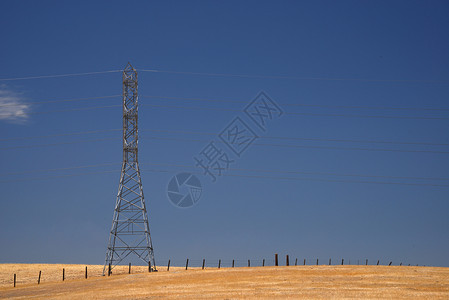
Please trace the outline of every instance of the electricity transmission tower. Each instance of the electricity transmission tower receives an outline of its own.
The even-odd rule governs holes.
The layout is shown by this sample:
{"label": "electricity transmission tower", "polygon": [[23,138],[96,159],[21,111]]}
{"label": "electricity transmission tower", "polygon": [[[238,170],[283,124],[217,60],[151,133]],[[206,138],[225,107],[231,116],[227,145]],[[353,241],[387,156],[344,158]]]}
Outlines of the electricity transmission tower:
{"label": "electricity transmission tower", "polygon": [[148,264],[150,271],[156,271],[154,256],[149,227],[148,217],[145,204],[139,167],[138,162],[138,88],[137,71],[128,63],[123,73],[123,160],[119,185],[112,225],[109,238],[105,263],[103,271],[103,276],[108,269],[108,276],[111,270],[131,254],[136,256]]}

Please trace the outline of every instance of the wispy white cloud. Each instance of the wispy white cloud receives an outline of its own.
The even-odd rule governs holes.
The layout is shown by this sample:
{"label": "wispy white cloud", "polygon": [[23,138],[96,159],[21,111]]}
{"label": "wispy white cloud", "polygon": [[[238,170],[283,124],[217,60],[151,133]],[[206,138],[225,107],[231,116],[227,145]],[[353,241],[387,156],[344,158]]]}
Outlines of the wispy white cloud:
{"label": "wispy white cloud", "polygon": [[24,123],[28,120],[31,106],[25,102],[24,98],[18,93],[13,91],[3,84],[4,85],[0,85],[0,121],[8,121],[14,123]]}

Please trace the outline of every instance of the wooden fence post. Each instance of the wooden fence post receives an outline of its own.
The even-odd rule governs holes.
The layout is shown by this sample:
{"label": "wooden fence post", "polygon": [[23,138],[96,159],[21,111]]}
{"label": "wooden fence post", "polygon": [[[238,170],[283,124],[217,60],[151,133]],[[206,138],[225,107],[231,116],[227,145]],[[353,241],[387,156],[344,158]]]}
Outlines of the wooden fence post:
{"label": "wooden fence post", "polygon": [[39,271],[38,282],[38,284],[40,284],[41,276],[41,271]]}
{"label": "wooden fence post", "polygon": [[232,268],[234,268],[234,258],[232,261]]}
{"label": "wooden fence post", "polygon": [[202,266],[203,271],[204,270],[205,264],[205,259],[203,259]]}
{"label": "wooden fence post", "polygon": [[250,260],[248,258],[248,267],[250,267]]}
{"label": "wooden fence post", "polygon": [[108,276],[110,276],[112,274],[111,269],[111,263],[109,263],[108,266]]}
{"label": "wooden fence post", "polygon": [[304,259],[304,267],[306,264],[306,259]]}
{"label": "wooden fence post", "polygon": [[278,255],[279,254],[275,253],[275,266],[278,266]]}
{"label": "wooden fence post", "polygon": [[318,263],[319,261],[317,257],[317,260],[316,265],[320,264]]}
{"label": "wooden fence post", "polygon": [[188,269],[188,265],[189,259],[187,257],[186,264],[186,269],[185,267],[186,271]]}
{"label": "wooden fence post", "polygon": [[390,261],[389,266],[391,266],[392,262],[393,261]]}
{"label": "wooden fence post", "polygon": [[295,266],[297,266],[297,263],[298,259],[296,257],[295,262]]}
{"label": "wooden fence post", "polygon": [[167,271],[169,271],[170,265],[170,259],[168,260]]}
{"label": "wooden fence post", "polygon": [[401,261],[400,266],[402,266],[402,262]]}
{"label": "wooden fence post", "polygon": [[86,265],[85,270],[85,279],[89,278],[88,277],[88,268]]}
{"label": "wooden fence post", "polygon": [[342,261],[341,265],[344,265],[344,259],[342,259]]}
{"label": "wooden fence post", "polygon": [[66,280],[65,279],[65,270],[63,267],[62,277],[62,281]]}
{"label": "wooden fence post", "polygon": [[366,259],[366,265],[368,265],[368,259]]}
{"label": "wooden fence post", "polygon": [[219,259],[218,265],[218,269],[222,268],[221,267],[221,259]]}
{"label": "wooden fence post", "polygon": [[378,260],[377,263],[378,266],[380,261],[380,260]]}
{"label": "wooden fence post", "polygon": [[262,267],[263,266],[264,268],[265,264],[265,259],[263,259]]}
{"label": "wooden fence post", "polygon": [[289,255],[286,255],[286,266],[289,266]]}
{"label": "wooden fence post", "polygon": [[14,287],[16,287],[16,274],[14,274]]}
{"label": "wooden fence post", "polygon": [[331,257],[329,260],[329,265],[331,265]]}
{"label": "wooden fence post", "polygon": [[129,274],[131,274],[131,263],[129,263]]}

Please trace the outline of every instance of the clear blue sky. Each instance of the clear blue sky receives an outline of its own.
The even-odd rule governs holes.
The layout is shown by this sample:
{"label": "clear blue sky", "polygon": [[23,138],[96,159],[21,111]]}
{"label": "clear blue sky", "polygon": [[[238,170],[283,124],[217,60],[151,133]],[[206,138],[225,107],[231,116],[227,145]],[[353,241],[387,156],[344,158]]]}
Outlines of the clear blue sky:
{"label": "clear blue sky", "polygon": [[[140,116],[140,159],[143,183],[157,263],[165,263],[166,259],[247,259],[272,258],[273,253],[311,259],[344,258],[353,262],[367,258],[373,261],[449,266],[449,35],[449,1],[352,1],[91,1],[3,1],[0,5],[0,127],[1,133],[0,262],[103,263],[119,179],[121,157],[121,73],[117,72],[75,76],[11,80],[1,80],[21,77],[121,70],[129,60],[137,69],[202,73],[196,74],[139,71]],[[181,171],[195,171],[193,157],[236,116],[244,118],[243,109],[263,89],[286,113],[271,123],[266,132],[257,131],[261,138],[238,159],[233,167],[245,170],[229,170],[224,174],[244,176],[222,176],[215,183],[198,174],[205,189],[198,205],[188,209],[179,209],[170,204],[165,193],[171,177]],[[60,100],[113,96],[114,97],[67,101]],[[213,73],[251,76],[211,76]],[[152,98],[147,96],[174,97],[182,99]],[[195,98],[220,101],[185,100]]]}

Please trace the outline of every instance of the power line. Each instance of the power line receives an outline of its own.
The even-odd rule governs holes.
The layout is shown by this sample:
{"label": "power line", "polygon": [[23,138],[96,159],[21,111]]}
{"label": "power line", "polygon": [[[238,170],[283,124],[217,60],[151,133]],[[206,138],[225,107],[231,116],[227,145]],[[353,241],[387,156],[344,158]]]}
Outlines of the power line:
{"label": "power line", "polygon": [[226,174],[222,174],[222,176],[239,177],[249,178],[266,179],[284,180],[305,181],[330,182],[335,183],[352,183],[373,184],[396,185],[419,186],[445,187],[449,187],[449,185],[434,184],[420,183],[409,183],[389,182],[367,181],[345,180],[322,179],[310,178],[285,177],[270,176],[250,175]]}
{"label": "power line", "polygon": [[[374,178],[397,179],[420,180],[426,180],[449,181],[449,178],[435,177],[423,177],[401,176],[387,176],[383,175],[361,174],[354,174],[331,172],[321,172],[301,171],[293,170],[271,169],[259,169],[237,168],[229,168],[230,171],[245,172],[267,173],[290,174],[316,175],[323,176],[357,177],[362,178]],[[93,164],[67,167],[44,169],[26,170],[18,172],[4,173],[0,174],[0,177],[12,176],[42,172],[56,172],[89,168],[93,168],[116,165],[120,165],[120,163],[110,163]],[[145,165],[182,168],[199,169],[192,165],[167,163],[141,163]]]}
{"label": "power line", "polygon": [[44,169],[28,170],[17,172],[5,173],[1,173],[0,176],[1,177],[11,176],[27,174],[33,173],[44,172],[57,172],[61,171],[74,170],[88,168],[93,168],[107,166],[115,165],[119,166],[119,163],[102,163],[102,164],[82,165],[81,166],[65,167],[60,168]]}
{"label": "power line", "polygon": [[[220,176],[233,177],[238,177],[260,179],[290,180],[297,181],[313,181],[322,182],[345,183],[355,183],[370,184],[393,185],[420,186],[443,187],[449,187],[449,185],[436,184],[424,183],[412,183],[390,182],[369,181],[347,180],[322,179],[312,178],[285,177],[277,176],[248,175],[233,174],[223,174]],[[22,181],[43,180],[61,178],[99,174],[110,173],[116,172],[118,170],[105,170],[107,171],[89,172],[82,173],[76,174],[70,174],[53,176],[18,179],[4,180],[0,181],[1,182],[13,182]],[[141,169],[141,172],[148,172],[167,173],[172,171],[170,170]],[[197,174],[203,174],[200,172],[191,172]]]}
{"label": "power line", "polygon": [[[410,145],[443,146],[448,146],[449,144],[440,143],[408,142],[377,141],[361,140],[328,139],[314,138],[281,137],[280,136],[268,136],[259,138],[264,139],[292,140],[307,141],[343,142],[356,143],[368,143]],[[431,153],[445,154],[449,153],[445,151],[423,150],[412,150],[390,149],[366,148],[347,148],[343,147],[321,146],[294,145],[286,144],[267,144],[255,143],[252,145],[263,146],[271,146],[286,147],[301,148],[324,149],[347,150],[380,151],[402,152]],[[106,130],[100,130],[80,132],[65,133],[50,135],[37,136],[19,137],[0,139],[0,141],[22,140],[55,137],[70,136],[111,132],[117,132],[122,130],[120,129],[110,129]],[[102,138],[100,139],[95,139],[72,141],[68,142],[52,143],[18,146],[0,147],[0,150],[41,147],[63,145],[96,141],[112,140],[114,138]],[[141,131],[145,131],[169,133],[196,134],[199,135],[217,135],[216,133],[208,132],[173,130],[151,129],[149,130],[141,129]],[[144,139],[168,140],[175,141],[200,142],[209,142],[205,140],[190,139],[173,137],[161,137],[153,136],[147,137],[143,136]]]}
{"label": "power line", "polygon": [[73,174],[57,175],[53,176],[41,177],[25,178],[19,179],[14,179],[0,180],[0,182],[17,182],[28,181],[43,180],[54,179],[72,177],[78,176],[93,175],[108,173],[115,173],[118,171],[116,170],[109,170],[107,171],[101,171],[89,172]]}
{"label": "power line", "polygon": [[[56,175],[52,176],[40,177],[27,178],[13,179],[0,180],[0,182],[19,182],[28,181],[43,180],[54,179],[72,177],[90,175],[94,175],[110,173],[117,173],[117,170],[105,170],[103,171],[97,171],[80,173],[72,174]],[[148,169],[144,170],[140,170],[143,171],[152,172],[167,173],[171,171],[169,170],[163,170]]]}
{"label": "power line", "polygon": [[[261,139],[297,140],[302,141],[335,142],[360,143],[389,144],[406,145],[415,145],[438,146],[449,146],[449,143],[440,143],[418,142],[407,141],[405,142],[375,140],[340,139],[324,138],[305,138],[297,137],[275,136],[262,136]],[[50,135],[30,136],[21,137],[5,138],[1,138],[0,141],[24,140],[31,139],[41,139],[46,138],[67,136],[80,135],[101,133],[110,132],[118,132],[123,130],[121,129],[107,129],[103,130],[97,130],[78,132],[73,132],[54,134]],[[181,130],[157,129],[139,129],[139,131],[143,132],[147,131],[151,132],[184,134],[199,135],[217,136],[216,132],[193,131]]]}
{"label": "power line", "polygon": [[[319,146],[296,145],[282,144],[275,144],[257,143],[253,143],[250,145],[261,146],[268,146],[279,147],[294,148],[317,149],[342,150],[368,151],[394,152],[419,153],[447,154],[449,154],[449,151],[443,151],[421,150],[404,150],[394,149],[372,148],[357,148],[341,147]],[[176,138],[156,137],[152,136],[150,137],[143,137],[143,139],[148,139],[165,140],[174,141],[197,142],[202,142],[206,143],[211,141],[209,140],[202,140],[190,139]]]}
{"label": "power line", "polygon": [[[85,107],[77,108],[58,110],[46,111],[30,112],[26,113],[27,115],[38,114],[60,113],[63,112],[82,111],[99,109],[110,108],[121,107],[121,105],[109,105],[107,106],[103,106]],[[11,114],[0,114],[0,117],[6,117],[10,115]]]}
{"label": "power line", "polygon": [[40,114],[57,113],[64,112],[79,111],[92,110],[99,109],[110,108],[121,107],[121,105],[106,105],[108,106],[103,106],[85,107],[75,108],[69,109],[57,110],[49,111],[33,112],[27,113],[30,114]]}
{"label": "power line", "polygon": [[[325,114],[307,113],[289,112],[284,113],[290,115],[296,115],[318,117],[339,117],[362,118],[371,118],[394,119],[407,119],[430,120],[449,120],[449,118],[441,117],[426,117],[404,116],[392,116],[370,115],[363,115],[341,114]],[[201,110],[224,111],[237,112],[241,112],[241,110],[235,109],[212,107],[198,107],[192,106],[170,105],[166,105],[148,104],[144,103],[140,105],[162,108],[173,108],[182,109]],[[107,105],[105,106],[84,107],[67,109],[46,111],[30,112],[26,115],[56,113],[78,111],[82,111],[100,109],[121,107],[121,105]],[[9,116],[9,114],[0,114],[0,117],[5,117]]]}
{"label": "power line", "polygon": [[[82,98],[68,99],[58,100],[38,101],[35,102],[33,101],[22,104],[29,105],[41,104],[52,103],[59,103],[68,102],[81,101],[97,99],[101,99],[117,97],[122,96],[120,95],[113,95],[109,96],[89,97]],[[16,106],[18,104],[14,103],[8,103],[6,104],[0,104],[0,107],[12,106]]]}
{"label": "power line", "polygon": [[[314,138],[287,137],[277,136],[263,136],[259,138],[266,139],[273,139],[290,140],[313,141],[339,142],[358,143],[368,143],[387,144],[410,145],[420,145],[441,146],[449,146],[449,143],[439,143],[417,142],[400,142],[390,141],[368,140],[346,139],[336,139]],[[200,135],[212,135],[216,136],[218,133],[214,132],[192,131],[178,130],[151,129],[139,129],[142,131],[160,132],[169,133],[193,134]]]}
{"label": "power line", "polygon": [[[358,174],[339,173],[331,172],[311,172],[290,170],[270,169],[259,169],[237,168],[230,168],[227,170],[236,171],[254,172],[265,173],[271,173],[294,174],[317,175],[334,176],[351,177],[374,178],[400,179],[425,180],[430,180],[449,181],[449,178],[433,177],[422,177],[400,176],[386,176],[380,175]],[[143,163],[143,165],[166,166],[172,167],[191,168],[197,169],[197,167],[190,165],[178,164],[156,163]]]}
{"label": "power line", "polygon": [[192,72],[178,71],[163,70],[153,69],[139,69],[137,70],[142,72],[161,73],[173,74],[186,75],[194,75],[216,77],[232,77],[243,78],[266,79],[283,79],[304,80],[327,81],[348,81],[371,82],[381,82],[404,83],[449,83],[449,80],[420,80],[386,79],[373,79],[351,78],[340,78],[318,77],[308,77],[290,76],[268,75],[257,75],[241,74],[219,73]]}
{"label": "power line", "polygon": [[65,77],[80,76],[91,75],[100,74],[113,73],[118,72],[122,72],[122,70],[110,70],[108,71],[87,72],[81,73],[69,73],[65,74],[47,75],[30,76],[26,77],[5,78],[0,78],[0,81],[6,81],[25,80],[33,79],[54,78]]}
{"label": "power line", "polygon": [[[420,107],[416,108],[410,107],[399,107],[361,106],[339,105],[330,105],[314,104],[292,103],[286,103],[282,102],[278,105],[285,106],[289,106],[312,107],[326,108],[362,109],[388,110],[406,110],[429,111],[449,111],[449,108],[426,108]],[[228,103],[233,103],[248,104],[250,101],[236,100],[215,99],[201,98],[193,98],[179,97],[157,96],[146,96],[144,95],[140,97],[158,99],[174,100],[195,101],[213,102]]]}
{"label": "power line", "polygon": [[[341,114],[328,114],[306,113],[291,112],[287,112],[284,114],[291,115],[311,116],[316,117],[339,117],[362,118],[370,118],[393,119],[408,119],[431,120],[449,120],[449,118],[439,117],[425,117],[403,116],[392,116],[370,115],[363,115]],[[140,105],[155,107],[164,108],[177,108],[181,109],[202,110],[225,111],[237,112],[241,112],[241,110],[237,109],[222,108],[214,107],[196,107],[192,106],[170,105],[166,105],[148,104],[144,103]]]}
{"label": "power line", "polygon": [[70,136],[77,135],[92,134],[117,131],[122,131],[122,129],[108,129],[106,130],[97,130],[91,131],[77,132],[63,133],[48,135],[34,136],[20,137],[8,138],[4,138],[0,139],[0,141],[22,140],[31,139],[37,139],[53,137]]}
{"label": "power line", "polygon": [[[398,110],[432,111],[449,111],[449,108],[423,108],[401,107],[383,107],[361,106],[328,105],[303,104],[296,103],[280,103],[284,106],[296,106],[313,107],[330,108],[373,109]],[[361,115],[333,114],[298,113],[296,112],[288,112],[285,114],[312,116],[349,117],[372,118],[388,118],[411,119],[440,120],[448,120],[449,118],[439,117],[426,117],[404,116],[383,116]],[[111,98],[122,96],[120,94],[107,96],[89,97],[69,99],[41,101],[24,103],[26,105],[30,105],[52,103],[60,103]],[[236,112],[240,110],[217,107],[195,107],[175,105],[163,105],[143,103],[141,105],[165,108],[177,108],[186,109],[207,110],[230,111]],[[215,99],[193,98],[174,97],[152,96],[141,96],[145,98],[158,98],[175,100],[219,102],[230,103],[248,103],[248,101],[240,101]],[[30,112],[26,114],[40,114],[87,110],[96,109],[116,107],[121,105],[110,105],[108,106],[103,106],[75,108],[62,110],[45,111],[37,112]],[[15,103],[7,103],[5,104],[0,104],[0,107],[15,106]],[[0,116],[7,116],[5,114]]]}
{"label": "power line", "polygon": [[31,145],[18,146],[4,147],[0,147],[0,150],[5,150],[16,149],[27,148],[42,147],[53,146],[66,145],[79,143],[94,142],[110,140],[116,140],[116,138],[103,138],[99,139],[96,139],[82,140],[66,142],[54,143],[39,144]]}
{"label": "power line", "polygon": [[[139,69],[138,71],[144,72],[173,74],[186,75],[208,76],[213,77],[232,77],[243,78],[266,79],[284,79],[303,80],[326,81],[348,81],[371,82],[414,83],[449,83],[449,80],[419,80],[411,79],[413,80],[401,79],[366,79],[360,78],[326,77],[309,77],[293,76],[271,75],[258,75],[242,74],[220,73],[196,72],[176,71],[152,69]],[[87,72],[75,73],[56,74],[50,75],[42,75],[21,77],[5,78],[0,78],[0,81],[7,81],[24,80],[37,79],[52,78],[67,77],[91,75],[113,73],[121,72],[124,70],[108,70],[106,71]]]}

